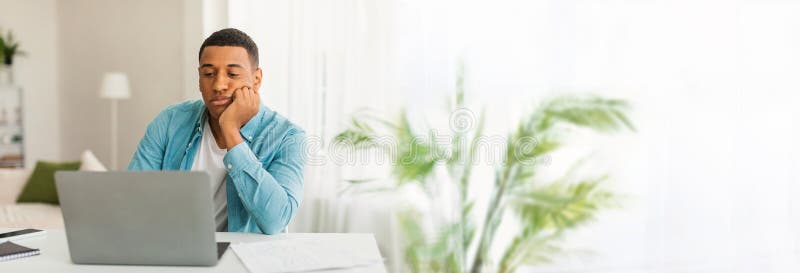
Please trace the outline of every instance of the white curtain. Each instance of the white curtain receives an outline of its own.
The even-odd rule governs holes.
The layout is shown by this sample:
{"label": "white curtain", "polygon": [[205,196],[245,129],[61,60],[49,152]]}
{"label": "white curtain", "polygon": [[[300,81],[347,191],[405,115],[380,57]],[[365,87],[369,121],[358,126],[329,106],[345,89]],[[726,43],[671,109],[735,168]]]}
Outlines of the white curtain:
{"label": "white curtain", "polygon": [[372,179],[389,183],[385,170],[388,166],[344,164],[329,154],[330,142],[337,133],[344,129],[351,113],[364,108],[377,109],[391,113],[399,110],[409,96],[399,90],[408,87],[400,85],[394,76],[399,58],[395,54],[392,33],[395,2],[384,0],[374,1],[368,0],[319,1],[313,0],[276,1],[229,0],[229,14],[230,26],[239,28],[251,35],[259,46],[261,66],[264,71],[262,102],[303,126],[309,138],[308,148],[310,153],[305,173],[304,196],[300,209],[290,225],[290,232],[374,232],[391,271],[400,272],[401,250],[394,222],[395,195],[366,196],[342,194],[349,180]]}
{"label": "white curtain", "polygon": [[[370,176],[362,170],[343,167],[327,155],[330,140],[343,129],[351,113],[366,107],[389,111],[403,104],[404,94],[392,91],[396,88],[389,72],[394,66],[392,56],[387,52],[391,49],[387,30],[390,18],[385,13],[390,11],[391,1],[363,1],[359,0],[333,1],[302,0],[298,1],[263,1],[231,0],[229,10],[230,25],[249,33],[260,47],[261,66],[264,71],[264,86],[262,92],[262,101],[268,106],[287,116],[306,130],[310,143],[310,156],[306,176],[306,194],[309,199],[335,197],[344,179],[357,179]],[[316,231],[333,228],[332,223],[317,223],[307,227],[296,227],[302,230]],[[321,212],[314,212],[315,216],[308,215],[306,209],[296,223],[304,225]]]}
{"label": "white curtain", "polygon": [[[798,182],[800,118],[800,80],[800,1],[639,0],[441,1],[401,0],[279,1],[230,0],[229,17],[231,25],[249,32],[260,46],[265,77],[263,102],[301,124],[324,147],[356,108],[369,107],[390,114],[405,106],[424,117],[440,108],[452,88],[456,59],[463,58],[468,66],[468,94],[476,108],[486,104],[489,117],[487,133],[503,135],[542,97],[567,92],[587,92],[627,99],[634,105],[635,133],[612,136],[574,134],[575,147],[554,156],[548,171],[557,174],[574,158],[591,153],[595,168],[609,171],[614,177],[613,189],[629,196],[622,208],[602,214],[597,222],[570,235],[566,245],[576,249],[592,250],[594,254],[563,258],[550,266],[523,269],[532,272],[797,272],[800,268],[800,204],[794,199],[800,192]],[[304,203],[291,231],[353,232],[353,220],[364,225],[355,231],[376,232],[384,219],[366,211],[392,200],[342,200],[338,193],[345,179],[372,177],[383,172],[380,166],[340,166],[327,160],[308,165]],[[491,166],[476,172],[476,179],[491,179]],[[386,244],[397,245],[397,237]]]}
{"label": "white curtain", "polygon": [[[635,107],[634,118],[639,130],[635,134],[611,137],[577,136],[578,148],[594,154],[596,168],[610,170],[616,189],[631,196],[622,209],[604,214],[597,223],[569,236],[568,244],[577,249],[594,250],[594,255],[569,258],[550,266],[527,269],[533,272],[799,272],[800,204],[795,200],[800,192],[797,173],[800,129],[798,119],[800,56],[800,2],[792,1],[553,1],[505,1],[474,5],[472,18],[486,18],[473,24],[469,59],[473,91],[505,109],[528,106],[518,102],[564,91],[591,92],[628,99]],[[554,174],[569,161],[569,152],[552,157]]]}

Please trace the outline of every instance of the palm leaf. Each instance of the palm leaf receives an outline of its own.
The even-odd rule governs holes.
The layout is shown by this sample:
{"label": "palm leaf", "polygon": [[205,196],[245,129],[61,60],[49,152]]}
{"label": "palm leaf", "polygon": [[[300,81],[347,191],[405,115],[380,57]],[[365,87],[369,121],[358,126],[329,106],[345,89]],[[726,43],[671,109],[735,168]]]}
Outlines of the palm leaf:
{"label": "palm leaf", "polygon": [[540,131],[545,131],[553,127],[557,123],[565,123],[587,128],[602,132],[613,132],[624,128],[635,130],[631,122],[624,113],[629,110],[629,106],[625,101],[614,99],[606,99],[592,95],[584,96],[565,96],[557,97],[544,103],[540,109],[532,116],[531,125],[535,125],[530,129],[536,129]]}
{"label": "palm leaf", "polygon": [[435,156],[441,154],[438,148],[424,138],[416,136],[405,112],[401,114],[400,120],[396,127],[395,134],[398,140],[397,154],[394,163],[393,175],[397,178],[399,185],[407,182],[414,181],[425,183],[426,178],[431,174],[438,160]]}
{"label": "palm leaf", "polygon": [[598,188],[599,183],[607,178],[603,177],[597,179],[581,181],[575,184],[555,183],[527,191],[516,193],[512,196],[512,205],[521,219],[532,227],[547,229],[556,229],[560,230],[574,227],[590,220],[598,209],[609,205],[614,197],[610,192]]}
{"label": "palm leaf", "polygon": [[512,240],[510,245],[506,248],[502,256],[499,264],[498,273],[514,272],[518,266],[525,264],[530,265],[551,263],[555,258],[565,252],[556,244],[563,234],[559,233],[542,234],[529,229],[526,229]]}
{"label": "palm leaf", "polygon": [[425,235],[417,220],[419,216],[419,214],[412,211],[405,211],[397,214],[399,224],[404,237],[407,243],[405,258],[410,267],[412,272],[422,272],[423,262],[422,252],[426,248],[427,240]]}
{"label": "palm leaf", "polygon": [[512,194],[510,204],[524,225],[523,231],[514,238],[511,244],[505,251],[501,259],[499,272],[513,272],[520,264],[534,264],[550,262],[552,257],[560,252],[560,248],[554,245],[554,241],[559,239],[564,232],[586,223],[593,219],[597,211],[609,205],[614,195],[607,191],[599,188],[600,183],[608,178],[604,176],[598,178],[585,180],[572,184],[559,182]]}

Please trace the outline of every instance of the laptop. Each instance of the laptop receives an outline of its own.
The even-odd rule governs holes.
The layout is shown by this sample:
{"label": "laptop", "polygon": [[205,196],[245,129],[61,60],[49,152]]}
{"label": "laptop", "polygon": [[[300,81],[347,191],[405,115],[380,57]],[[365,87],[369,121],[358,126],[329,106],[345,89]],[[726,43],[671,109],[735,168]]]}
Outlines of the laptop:
{"label": "laptop", "polygon": [[214,266],[227,248],[228,243],[215,243],[215,227],[210,176],[204,172],[103,172],[59,171],[54,175],[64,221],[70,255],[73,262],[77,264],[169,265],[174,266]]}

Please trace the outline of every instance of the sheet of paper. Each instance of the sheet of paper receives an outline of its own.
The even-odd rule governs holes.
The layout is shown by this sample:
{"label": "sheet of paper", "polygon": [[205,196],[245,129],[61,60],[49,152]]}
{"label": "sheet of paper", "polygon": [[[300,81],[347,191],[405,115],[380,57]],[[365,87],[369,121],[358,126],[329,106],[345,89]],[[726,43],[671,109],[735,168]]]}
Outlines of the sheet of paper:
{"label": "sheet of paper", "polygon": [[251,273],[285,273],[347,268],[371,265],[384,262],[380,258],[370,257],[351,249],[354,246],[344,244],[339,240],[321,238],[311,239],[283,239],[249,243],[231,244],[232,249]]}

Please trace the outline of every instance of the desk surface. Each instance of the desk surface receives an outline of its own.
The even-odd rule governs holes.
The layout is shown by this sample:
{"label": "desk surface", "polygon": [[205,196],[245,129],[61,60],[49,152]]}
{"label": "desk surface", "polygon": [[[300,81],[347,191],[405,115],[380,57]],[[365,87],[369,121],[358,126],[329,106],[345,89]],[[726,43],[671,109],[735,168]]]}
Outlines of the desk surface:
{"label": "desk surface", "polygon": [[[0,262],[0,272],[135,272],[239,272],[243,273],[248,272],[234,252],[229,248],[215,267],[156,266],[127,266],[105,265],[78,265],[71,262],[68,250],[65,234],[63,230],[48,230],[46,235],[21,240],[14,242],[27,247],[41,249],[41,255],[8,261]],[[258,234],[217,232],[216,237],[217,241],[224,241],[233,243],[265,241],[283,238],[335,238],[361,251],[373,252],[376,257],[381,257],[374,238],[371,234],[343,234],[321,233],[293,233],[267,236]],[[385,273],[385,267],[381,264],[372,266],[355,268],[344,270],[320,271],[314,272],[357,273]],[[0,228],[1,233],[17,229]]]}

